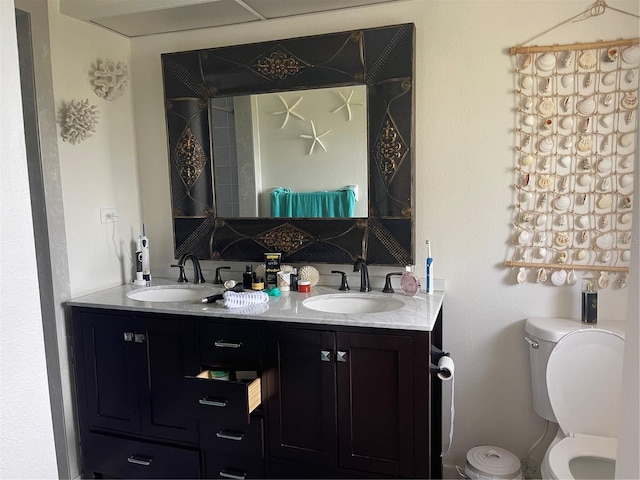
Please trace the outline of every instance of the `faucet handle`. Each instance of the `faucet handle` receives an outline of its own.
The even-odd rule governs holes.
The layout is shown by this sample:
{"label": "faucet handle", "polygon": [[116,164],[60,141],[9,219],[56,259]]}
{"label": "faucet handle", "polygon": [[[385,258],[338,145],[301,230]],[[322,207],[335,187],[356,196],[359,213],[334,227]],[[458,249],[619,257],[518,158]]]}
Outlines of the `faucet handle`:
{"label": "faucet handle", "polygon": [[403,275],[403,272],[394,272],[387,274],[385,278],[385,283],[384,287],[382,291],[384,293],[394,293],[394,290],[391,285],[391,276],[399,276]]}
{"label": "faucet handle", "polygon": [[221,277],[220,270],[224,269],[226,270],[232,268],[229,266],[220,266],[222,267],[217,267],[215,271],[215,279],[213,283],[215,285],[220,285],[224,284]]}
{"label": "faucet handle", "polygon": [[341,274],[341,285],[339,289],[341,291],[346,291],[350,290],[350,288],[348,284],[346,273],[342,271],[332,270],[331,273],[337,274]]}
{"label": "faucet handle", "polygon": [[184,269],[184,265],[180,264],[172,264],[171,267],[178,268],[180,269],[180,273],[177,282],[180,283],[188,282],[188,280],[185,274]]}

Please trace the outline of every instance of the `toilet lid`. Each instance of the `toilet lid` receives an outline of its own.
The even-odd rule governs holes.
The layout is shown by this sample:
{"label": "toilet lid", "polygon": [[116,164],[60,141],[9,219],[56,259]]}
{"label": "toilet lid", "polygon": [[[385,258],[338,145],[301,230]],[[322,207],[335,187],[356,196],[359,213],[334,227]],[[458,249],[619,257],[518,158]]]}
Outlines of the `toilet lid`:
{"label": "toilet lid", "polygon": [[624,340],[618,334],[598,329],[586,329],[569,333],[560,340],[550,354],[546,375],[550,403],[560,426],[565,435],[582,434],[609,437],[617,437],[620,393],[621,393]]}

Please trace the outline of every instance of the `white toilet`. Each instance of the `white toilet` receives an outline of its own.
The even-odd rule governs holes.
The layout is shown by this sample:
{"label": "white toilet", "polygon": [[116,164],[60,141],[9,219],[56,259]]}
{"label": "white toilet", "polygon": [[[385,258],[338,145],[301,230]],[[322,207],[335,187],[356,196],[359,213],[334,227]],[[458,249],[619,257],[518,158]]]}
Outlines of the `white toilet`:
{"label": "white toilet", "polygon": [[541,467],[542,479],[614,479],[617,440],[624,343],[624,324],[620,322],[600,322],[594,327],[584,325],[575,320],[553,318],[531,317],[525,323],[526,339],[530,346],[531,379],[535,412],[544,418],[559,425],[558,432],[544,456]]}

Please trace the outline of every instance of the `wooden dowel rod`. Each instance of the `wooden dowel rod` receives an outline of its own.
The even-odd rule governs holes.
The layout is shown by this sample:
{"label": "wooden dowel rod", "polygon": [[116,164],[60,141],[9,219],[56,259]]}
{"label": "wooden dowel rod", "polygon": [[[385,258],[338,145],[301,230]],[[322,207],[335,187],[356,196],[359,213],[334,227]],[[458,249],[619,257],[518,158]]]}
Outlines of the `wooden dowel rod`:
{"label": "wooden dowel rod", "polygon": [[575,270],[596,271],[603,272],[601,271],[624,273],[629,273],[629,267],[600,266],[592,265],[577,265],[553,263],[540,263],[526,262],[506,261],[505,264],[507,267],[514,268],[522,267],[529,268],[541,268],[556,269]]}
{"label": "wooden dowel rod", "polygon": [[584,50],[601,48],[605,47],[626,46],[636,45],[636,44],[640,43],[640,38],[633,38],[629,39],[621,39],[609,41],[602,41],[587,43],[577,43],[565,45],[537,46],[518,46],[510,48],[510,53],[512,54],[553,52],[573,50]]}

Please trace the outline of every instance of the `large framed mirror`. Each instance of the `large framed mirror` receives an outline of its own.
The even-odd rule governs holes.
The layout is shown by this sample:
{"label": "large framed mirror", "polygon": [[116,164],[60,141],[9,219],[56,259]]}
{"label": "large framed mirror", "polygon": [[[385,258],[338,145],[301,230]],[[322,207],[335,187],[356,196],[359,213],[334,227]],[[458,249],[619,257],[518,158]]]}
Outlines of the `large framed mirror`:
{"label": "large framed mirror", "polygon": [[405,265],[414,263],[414,147],[413,109],[414,105],[414,24],[392,26],[227,47],[163,54],[162,59],[169,155],[175,254],[195,253],[200,259],[262,261],[264,252],[280,251],[286,263],[351,263],[359,257],[374,265]]}

